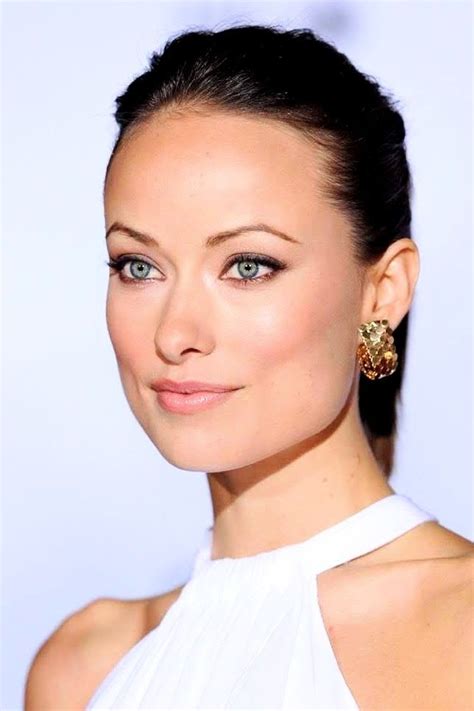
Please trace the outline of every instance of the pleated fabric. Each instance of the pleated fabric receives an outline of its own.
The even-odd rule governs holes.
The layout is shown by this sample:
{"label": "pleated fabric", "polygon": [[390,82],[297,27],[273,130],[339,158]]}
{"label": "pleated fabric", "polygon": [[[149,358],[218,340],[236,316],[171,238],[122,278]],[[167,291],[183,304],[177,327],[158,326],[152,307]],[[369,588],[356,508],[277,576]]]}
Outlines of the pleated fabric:
{"label": "pleated fabric", "polygon": [[247,557],[211,559],[213,528],[206,529],[194,560],[191,577],[158,625],[129,650],[109,673],[86,706],[86,711],[112,709],[322,709],[358,709],[357,703],[341,672],[323,621],[318,596],[318,574],[383,546],[425,521],[438,520],[404,495],[396,493],[382,498],[304,541]]}

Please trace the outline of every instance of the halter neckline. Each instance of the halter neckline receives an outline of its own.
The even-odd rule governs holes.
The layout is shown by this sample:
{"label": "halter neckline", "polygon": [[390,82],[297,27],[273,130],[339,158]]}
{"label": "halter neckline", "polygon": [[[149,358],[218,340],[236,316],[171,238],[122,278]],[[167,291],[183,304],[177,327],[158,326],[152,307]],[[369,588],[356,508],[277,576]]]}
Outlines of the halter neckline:
{"label": "halter neckline", "polygon": [[312,536],[302,541],[251,555],[238,557],[225,556],[211,560],[214,526],[208,526],[203,535],[203,539],[196,555],[193,576],[199,569],[204,569],[216,571],[222,568],[238,568],[253,567],[263,564],[271,564],[278,561],[309,558],[314,563],[324,565],[338,565],[362,554],[365,549],[370,549],[375,536],[378,545],[382,545],[397,536],[397,528],[401,523],[406,527],[408,521],[437,520],[431,513],[425,512],[406,495],[395,493],[383,497],[330,526],[317,532]]}

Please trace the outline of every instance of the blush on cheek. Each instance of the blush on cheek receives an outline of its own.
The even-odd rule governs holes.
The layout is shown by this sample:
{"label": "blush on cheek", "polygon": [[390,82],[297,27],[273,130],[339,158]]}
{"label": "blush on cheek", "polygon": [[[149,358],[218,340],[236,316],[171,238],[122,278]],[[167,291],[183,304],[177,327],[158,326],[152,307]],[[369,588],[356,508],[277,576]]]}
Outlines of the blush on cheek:
{"label": "blush on cheek", "polygon": [[357,302],[349,285],[351,274],[340,274],[346,281],[346,289],[334,289],[331,280],[300,279],[298,288],[285,290],[285,296],[276,295],[271,304],[259,314],[254,311],[245,331],[249,355],[257,369],[252,372],[255,381],[268,386],[272,402],[278,402],[293,417],[302,418],[301,423],[309,416],[308,426],[317,426],[317,419],[321,417],[320,425],[327,423],[336,416],[343,405],[352,383],[357,336],[356,325]]}
{"label": "blush on cheek", "polygon": [[141,377],[149,360],[147,356],[147,341],[138,322],[133,318],[131,313],[111,300],[107,304],[106,315],[108,331],[115,354],[123,390],[130,408],[139,423],[147,432],[147,414],[143,407],[143,399]]}
{"label": "blush on cheek", "polygon": [[295,275],[295,281],[287,280],[284,288],[280,289],[276,287],[269,289],[262,301],[251,305],[244,315],[240,315],[238,333],[236,340],[241,347],[245,347],[245,352],[249,360],[249,364],[259,364],[266,368],[284,363],[290,358],[294,358],[299,351],[307,347],[314,329],[317,312],[313,302],[303,292]]}
{"label": "blush on cheek", "polygon": [[108,298],[106,308],[106,318],[108,331],[114,350],[119,365],[139,374],[147,364],[154,347],[153,335],[154,331],[152,327],[147,326],[146,314],[142,313],[140,309],[133,308],[133,303],[125,303],[117,298]]}

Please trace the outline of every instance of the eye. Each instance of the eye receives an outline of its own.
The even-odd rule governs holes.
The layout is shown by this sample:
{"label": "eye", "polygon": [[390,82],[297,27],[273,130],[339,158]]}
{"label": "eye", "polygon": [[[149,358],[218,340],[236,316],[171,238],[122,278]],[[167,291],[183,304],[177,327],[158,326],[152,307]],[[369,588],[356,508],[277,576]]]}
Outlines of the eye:
{"label": "eye", "polygon": [[[121,280],[125,282],[131,282],[148,281],[147,276],[151,269],[156,269],[145,260],[137,258],[127,257],[123,256],[116,259],[112,258],[105,263],[115,272],[118,273]],[[129,263],[130,265],[131,276],[124,276],[124,269]]]}
{"label": "eye", "polygon": [[[232,281],[239,282],[244,286],[246,286],[253,282],[261,282],[273,278],[277,272],[285,268],[285,265],[271,258],[261,255],[250,253],[244,253],[235,256],[227,266],[225,273],[231,269],[234,265],[238,265],[237,272],[243,278],[231,278]],[[256,277],[258,270],[258,265],[264,266],[273,270],[268,273]]]}
{"label": "eye", "polygon": [[[242,253],[235,256],[227,265],[224,273],[227,273],[233,266],[238,265],[237,273],[243,278],[235,277],[229,279],[244,287],[253,283],[259,283],[267,280],[273,278],[278,271],[285,269],[285,265],[275,259],[261,255],[250,253]],[[142,258],[127,256],[122,256],[115,259],[111,258],[106,263],[114,272],[119,274],[120,280],[127,283],[135,283],[151,281],[148,277],[150,270],[155,269],[151,264]],[[269,268],[271,272],[257,276],[260,266]],[[125,275],[124,270],[130,264],[130,272],[131,276]]]}

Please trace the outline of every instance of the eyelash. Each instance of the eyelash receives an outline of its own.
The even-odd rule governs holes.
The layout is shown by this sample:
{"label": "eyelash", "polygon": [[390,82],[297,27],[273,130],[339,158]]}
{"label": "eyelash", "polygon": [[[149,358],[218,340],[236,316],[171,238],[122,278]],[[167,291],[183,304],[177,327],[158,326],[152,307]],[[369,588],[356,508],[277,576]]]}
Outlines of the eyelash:
{"label": "eyelash", "polygon": [[[259,277],[232,278],[231,280],[241,283],[245,287],[255,282],[260,283],[274,277],[277,272],[285,269],[285,265],[271,258],[251,253],[243,253],[235,256],[226,266],[225,271],[226,273],[234,264],[247,261],[251,261],[264,266],[271,267],[274,271]],[[124,268],[127,264],[132,262],[145,264],[153,269],[154,267],[144,259],[131,257],[122,256],[116,259],[112,258],[106,263],[113,271],[118,273],[121,280],[127,283],[134,283],[150,281],[150,279],[144,279],[125,277],[122,272]]]}

